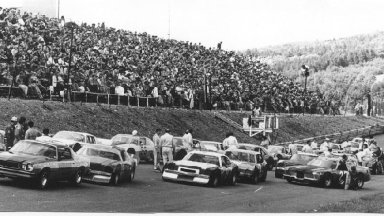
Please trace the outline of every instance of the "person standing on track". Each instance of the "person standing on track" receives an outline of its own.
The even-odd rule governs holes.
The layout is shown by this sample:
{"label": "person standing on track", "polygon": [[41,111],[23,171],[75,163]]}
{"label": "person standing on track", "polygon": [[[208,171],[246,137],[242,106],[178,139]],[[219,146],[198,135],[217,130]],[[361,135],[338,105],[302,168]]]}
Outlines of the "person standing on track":
{"label": "person standing on track", "polygon": [[11,119],[11,123],[6,127],[5,132],[5,138],[4,142],[6,146],[6,150],[8,150],[13,146],[15,137],[15,129],[17,122],[17,117],[12,117]]}
{"label": "person standing on track", "polygon": [[159,166],[160,156],[160,139],[159,134],[161,133],[161,129],[156,129],[156,131],[153,137],[154,147],[154,170],[160,170],[160,164]]}
{"label": "person standing on track", "polygon": [[165,132],[160,138],[161,153],[163,160],[163,165],[165,165],[165,164],[173,161],[173,152],[174,150],[173,137],[170,133],[170,129],[166,129]]}
{"label": "person standing on track", "polygon": [[34,140],[36,140],[36,138],[41,136],[42,135],[40,131],[34,127],[34,123],[33,121],[29,121],[28,124],[29,128],[26,132],[25,135],[25,139]]}
{"label": "person standing on track", "polygon": [[26,120],[26,118],[22,116],[22,117],[19,118],[18,123],[15,128],[15,136],[14,143],[15,145],[18,141],[26,139],[25,138],[26,128],[25,124]]}
{"label": "person standing on track", "polygon": [[233,133],[234,132],[228,132],[226,135],[226,137],[223,142],[223,145],[224,149],[233,148],[238,148],[238,142],[236,138]]}

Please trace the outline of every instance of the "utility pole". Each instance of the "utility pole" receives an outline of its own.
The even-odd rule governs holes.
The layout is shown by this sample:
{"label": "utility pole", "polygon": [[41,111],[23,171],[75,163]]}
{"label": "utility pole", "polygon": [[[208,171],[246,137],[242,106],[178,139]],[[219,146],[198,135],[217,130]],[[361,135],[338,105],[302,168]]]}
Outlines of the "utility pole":
{"label": "utility pole", "polygon": [[71,102],[71,89],[70,80],[72,85],[72,79],[71,81],[70,76],[72,61],[72,56],[73,50],[72,52],[74,33],[74,29],[76,26],[77,25],[73,22],[69,22],[68,25],[71,30],[71,34],[70,51],[69,61],[68,70],[68,77],[67,81],[68,101]]}
{"label": "utility pole", "polygon": [[306,99],[307,83],[307,79],[309,75],[309,70],[308,66],[304,65],[303,64],[301,68],[302,74],[302,76],[306,77],[305,78],[305,82],[303,96],[304,103],[303,110],[303,116],[305,112],[306,103]]}

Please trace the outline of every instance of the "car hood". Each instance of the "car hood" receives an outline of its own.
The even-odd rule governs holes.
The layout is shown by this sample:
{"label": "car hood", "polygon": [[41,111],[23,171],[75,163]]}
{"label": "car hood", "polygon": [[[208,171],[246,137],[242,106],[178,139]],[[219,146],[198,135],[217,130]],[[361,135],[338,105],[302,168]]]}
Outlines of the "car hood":
{"label": "car hood", "polygon": [[184,160],[179,160],[181,161],[175,161],[175,164],[178,166],[197,167],[202,168],[204,169],[211,168],[219,167],[217,165],[206,163],[197,162]]}
{"label": "car hood", "polygon": [[10,161],[21,162],[35,163],[33,164],[49,161],[56,160],[54,159],[42,156],[35,156],[26,154],[18,153],[3,152],[1,153],[0,154],[0,161]]}
{"label": "car hood", "polygon": [[73,145],[77,143],[83,143],[81,142],[77,142],[72,140],[64,139],[56,138],[52,138],[52,140],[58,141],[64,144],[69,145]]}
{"label": "car hood", "polygon": [[91,156],[86,157],[89,158],[90,162],[90,163],[94,163],[104,165],[110,165],[117,162],[116,160],[109,159],[101,157]]}
{"label": "car hood", "polygon": [[295,166],[306,165],[307,162],[303,161],[295,160],[285,160],[284,162],[285,166]]}

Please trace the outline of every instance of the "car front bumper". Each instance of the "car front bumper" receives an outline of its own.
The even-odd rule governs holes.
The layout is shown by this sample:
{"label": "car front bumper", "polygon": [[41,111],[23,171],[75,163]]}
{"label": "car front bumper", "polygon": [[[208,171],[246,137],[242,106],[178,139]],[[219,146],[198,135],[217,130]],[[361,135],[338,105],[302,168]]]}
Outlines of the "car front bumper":
{"label": "car front bumper", "polygon": [[289,180],[298,182],[311,183],[316,183],[320,182],[320,177],[318,178],[314,177],[314,178],[307,177],[299,178],[296,176],[295,175],[283,174],[283,178]]}
{"label": "car front bumper", "polygon": [[3,167],[0,167],[0,176],[2,176],[12,178],[25,178],[30,179],[37,178],[38,175],[36,173],[23,170],[7,168]]}
{"label": "car front bumper", "polygon": [[89,181],[97,183],[109,183],[111,179],[112,175],[111,173],[100,171],[94,170],[90,170],[87,175],[86,175],[82,178],[87,181]]}
{"label": "car front bumper", "polygon": [[286,169],[285,167],[276,167],[275,170],[275,177],[278,178],[284,178],[284,176]]}
{"label": "car front bumper", "polygon": [[209,176],[205,175],[198,174],[194,174],[183,172],[172,170],[164,170],[163,175],[162,174],[163,179],[180,182],[188,182],[200,184],[208,184],[209,182]]}

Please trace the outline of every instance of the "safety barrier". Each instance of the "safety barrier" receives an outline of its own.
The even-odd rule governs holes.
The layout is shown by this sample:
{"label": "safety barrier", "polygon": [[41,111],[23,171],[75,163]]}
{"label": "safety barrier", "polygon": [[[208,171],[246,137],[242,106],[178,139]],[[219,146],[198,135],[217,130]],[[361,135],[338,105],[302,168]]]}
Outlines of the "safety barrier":
{"label": "safety barrier", "polygon": [[323,139],[327,138],[335,140],[344,141],[351,139],[349,138],[360,137],[367,137],[379,134],[383,134],[384,132],[384,126],[382,125],[376,124],[378,125],[364,127],[362,128],[354,129],[347,131],[330,134],[322,135],[314,137],[305,138],[305,139],[298,140],[287,142],[279,143],[275,145],[288,145],[292,143],[300,143],[302,144],[315,139]]}
{"label": "safety barrier", "polygon": [[136,106],[139,107],[157,107],[157,103],[155,98],[147,97],[132,97],[127,95],[107,94],[103,93],[83,92],[72,91],[71,94],[71,101],[73,102],[92,103],[114,105]]}

